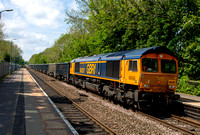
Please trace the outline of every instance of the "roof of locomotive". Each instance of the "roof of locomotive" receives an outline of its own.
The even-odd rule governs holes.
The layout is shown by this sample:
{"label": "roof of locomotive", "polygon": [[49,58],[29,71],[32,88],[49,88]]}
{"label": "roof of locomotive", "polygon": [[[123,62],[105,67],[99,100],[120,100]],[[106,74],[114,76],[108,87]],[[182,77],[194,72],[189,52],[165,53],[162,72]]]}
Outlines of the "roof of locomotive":
{"label": "roof of locomotive", "polygon": [[151,53],[156,53],[158,54],[163,53],[171,55],[175,57],[176,57],[174,53],[170,50],[167,48],[163,46],[155,46],[157,47],[152,47],[139,49],[123,51],[111,53],[101,54],[92,56],[80,57],[73,60],[70,62],[81,62],[96,61],[100,60],[102,61],[106,60],[104,61],[119,60],[134,59],[140,59],[142,55],[148,54]]}

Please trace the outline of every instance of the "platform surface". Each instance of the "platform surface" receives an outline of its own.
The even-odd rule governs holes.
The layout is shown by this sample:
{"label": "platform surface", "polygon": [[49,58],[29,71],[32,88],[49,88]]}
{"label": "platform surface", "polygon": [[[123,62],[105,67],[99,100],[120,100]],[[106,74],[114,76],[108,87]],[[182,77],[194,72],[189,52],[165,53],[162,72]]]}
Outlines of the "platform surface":
{"label": "platform surface", "polygon": [[12,135],[10,134],[22,135],[26,134],[27,135],[53,135],[57,134],[62,135],[70,135],[74,134],[73,129],[72,130],[69,124],[69,127],[61,117],[57,111],[53,106],[46,95],[42,91],[35,82],[25,68],[21,68],[16,71],[11,75],[5,78],[0,84],[0,135]]}
{"label": "platform surface", "polygon": [[200,108],[200,97],[199,96],[187,95],[189,94],[176,93],[179,94],[181,98],[180,97],[180,101],[184,104],[196,107]]}

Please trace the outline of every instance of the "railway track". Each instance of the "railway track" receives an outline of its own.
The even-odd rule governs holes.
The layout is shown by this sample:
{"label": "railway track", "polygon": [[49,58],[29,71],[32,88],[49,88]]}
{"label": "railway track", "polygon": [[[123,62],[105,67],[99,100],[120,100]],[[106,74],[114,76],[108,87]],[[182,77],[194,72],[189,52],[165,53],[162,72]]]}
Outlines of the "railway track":
{"label": "railway track", "polygon": [[[90,114],[76,103],[76,102],[69,98],[65,96],[65,94],[48,85],[48,84],[39,78],[39,77],[29,70],[29,71],[31,74],[38,82],[43,89],[48,95],[64,116],[72,125],[77,131],[80,134],[94,134],[109,135],[107,134],[114,135],[118,135],[114,131],[101,122],[94,116]],[[55,80],[50,80],[53,81]]]}
{"label": "railway track", "polygon": [[152,119],[172,129],[176,131],[178,131],[184,134],[195,135],[200,135],[200,123],[191,121],[175,115],[171,115],[171,117],[167,118],[158,118],[148,114],[138,111],[137,113],[141,114],[142,115]]}
{"label": "railway track", "polygon": [[200,121],[200,108],[198,108],[191,106],[187,105],[183,105],[184,107],[184,113],[188,116],[192,118]]}
{"label": "railway track", "polygon": [[[92,118],[92,116],[88,116],[91,114],[87,114],[87,111],[85,111],[81,112],[85,116],[80,116],[80,113],[75,110],[78,108],[82,108],[76,103],[81,102],[83,102],[80,100],[84,100],[84,95],[82,95],[83,97],[83,99],[74,99],[77,101],[73,101],[69,99],[68,101],[59,101],[59,102],[63,102],[65,104],[57,104],[58,107],[66,118],[67,119],[71,122],[69,123],[73,123],[75,124],[73,126],[82,123],[86,123],[87,127],[86,125],[85,127],[81,125],[80,127],[74,128],[78,130],[81,129],[84,131],[77,131],[81,134],[90,134],[88,131],[89,129],[94,128],[94,126],[87,126],[89,125],[93,125],[91,124],[96,123],[95,120],[97,118]],[[160,123],[161,123],[167,127],[176,131],[180,132],[184,134],[200,134],[200,128],[199,123],[198,123],[190,124],[192,123],[184,120],[185,119],[179,120],[181,119],[180,117],[176,117],[175,115],[168,118],[157,118],[153,116],[146,114],[143,113],[142,115],[144,115],[149,118],[159,122]],[[91,134],[116,134],[115,132],[109,132],[110,129],[109,128],[107,129],[103,127],[104,125],[104,124],[100,122],[101,123],[97,125],[100,127],[101,127],[100,129],[95,127],[95,132]],[[65,94],[60,91],[56,90],[57,89],[52,87],[55,87],[51,85],[51,89],[53,89],[58,93],[61,95],[62,95],[61,98],[66,99],[66,98]],[[69,107],[62,108],[66,103],[64,102],[69,102],[69,104],[73,104],[73,107]],[[56,80],[53,78],[49,81],[53,82]],[[91,117],[89,118],[93,121],[88,121],[87,117]],[[101,128],[102,128],[106,131],[104,132],[103,133]],[[80,117],[83,121],[81,122],[79,121]],[[93,95],[97,96],[94,94],[93,94]],[[58,101],[54,101],[57,102],[58,102]],[[85,113],[86,112],[86,115]],[[87,130],[87,133],[86,132]]]}

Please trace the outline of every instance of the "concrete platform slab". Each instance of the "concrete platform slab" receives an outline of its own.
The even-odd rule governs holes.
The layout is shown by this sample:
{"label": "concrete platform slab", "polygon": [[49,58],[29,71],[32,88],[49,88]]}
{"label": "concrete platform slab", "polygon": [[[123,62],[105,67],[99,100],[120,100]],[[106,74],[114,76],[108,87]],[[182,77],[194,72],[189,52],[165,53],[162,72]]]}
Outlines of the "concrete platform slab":
{"label": "concrete platform slab", "polygon": [[41,89],[38,85],[33,79],[29,73],[24,67],[15,72],[11,75],[4,79],[2,83],[0,83],[0,135],[6,135],[15,134],[24,135],[22,134],[31,135],[47,135],[45,134],[53,135],[57,134],[62,135],[67,135],[78,134],[72,127],[72,131],[67,124],[67,120],[63,120],[57,109],[55,109],[55,105],[52,104],[46,95]]}
{"label": "concrete platform slab", "polygon": [[198,96],[194,96],[186,94],[178,93],[176,94],[179,94],[181,98],[180,101],[182,104],[193,106],[199,108],[200,108],[200,97]]}

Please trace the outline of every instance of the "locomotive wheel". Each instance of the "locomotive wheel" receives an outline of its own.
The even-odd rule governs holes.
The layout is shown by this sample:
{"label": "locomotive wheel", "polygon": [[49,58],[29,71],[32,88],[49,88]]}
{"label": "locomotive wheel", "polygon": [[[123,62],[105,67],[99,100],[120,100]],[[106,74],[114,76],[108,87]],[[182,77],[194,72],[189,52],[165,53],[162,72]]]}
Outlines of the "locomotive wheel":
{"label": "locomotive wheel", "polygon": [[134,102],[134,100],[129,98],[126,98],[125,100],[125,104],[128,106],[133,106]]}
{"label": "locomotive wheel", "polygon": [[68,80],[65,76],[64,81],[68,83],[69,83],[69,78]]}
{"label": "locomotive wheel", "polygon": [[149,110],[153,107],[152,106],[151,102],[149,102],[146,100],[141,100],[137,102],[137,109],[145,111],[145,110]]}
{"label": "locomotive wheel", "polygon": [[105,98],[107,99],[108,95],[107,95],[106,91],[103,91],[102,93]]}

